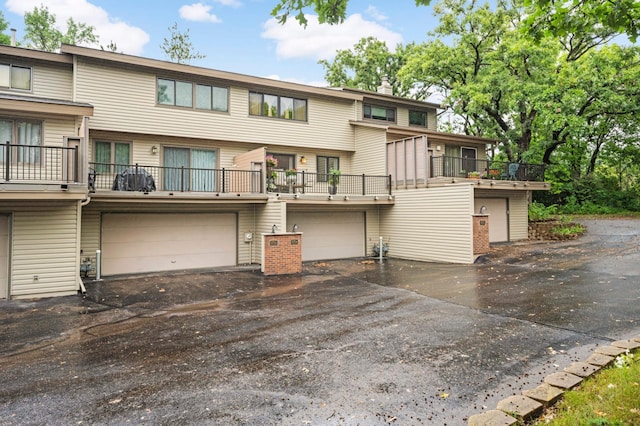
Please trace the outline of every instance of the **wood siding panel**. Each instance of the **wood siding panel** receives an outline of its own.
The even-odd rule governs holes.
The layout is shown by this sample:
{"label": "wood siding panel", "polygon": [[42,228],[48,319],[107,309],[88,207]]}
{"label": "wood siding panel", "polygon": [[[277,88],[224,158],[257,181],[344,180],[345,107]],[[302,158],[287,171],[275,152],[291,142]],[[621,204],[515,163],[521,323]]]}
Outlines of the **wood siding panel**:
{"label": "wood siding panel", "polygon": [[262,263],[262,233],[272,233],[272,227],[275,223],[279,228],[276,232],[286,232],[286,202],[274,200],[270,200],[266,205],[260,205],[256,206],[256,213],[255,230],[253,238],[254,253],[253,263]]}
{"label": "wood siding panel", "polygon": [[64,137],[77,136],[76,123],[74,119],[47,119],[44,123],[44,145],[49,146],[55,146],[60,147],[64,145]]}
{"label": "wood siding panel", "polygon": [[363,127],[355,127],[355,145],[356,151],[353,156],[352,174],[386,175],[386,131],[382,129],[369,128]]}
{"label": "wood siding panel", "polygon": [[397,204],[388,208],[381,208],[381,233],[385,240],[390,242],[389,256],[413,260],[458,263],[473,263],[472,227],[473,187],[469,185],[454,185],[440,188],[419,189],[402,191],[395,194]]}
{"label": "wood siding panel", "polygon": [[313,147],[353,151],[353,130],[345,118],[352,115],[353,103],[349,101],[330,101],[318,98],[308,98],[308,122],[301,122],[248,116],[248,88],[230,87],[230,113],[225,113],[159,106],[155,105],[156,89],[156,74],[137,71],[100,67],[79,59],[76,101],[91,103],[95,108],[95,114],[90,123],[91,129],[116,130],[125,132],[255,143],[262,145]]}
{"label": "wood siding panel", "polygon": [[44,207],[36,210],[21,208],[14,209],[12,233],[11,288],[11,297],[41,297],[64,294],[74,294],[77,290],[77,279],[79,275],[78,258],[78,235],[79,231],[78,210],[77,203],[71,205],[56,207]]}
{"label": "wood siding panel", "polygon": [[[71,101],[73,98],[73,76],[71,66],[48,64],[27,59],[21,60],[2,58],[2,63],[10,63],[14,65],[32,67],[32,91],[26,95],[44,98]],[[5,93],[16,94],[16,92],[4,89],[0,89],[0,93]]]}

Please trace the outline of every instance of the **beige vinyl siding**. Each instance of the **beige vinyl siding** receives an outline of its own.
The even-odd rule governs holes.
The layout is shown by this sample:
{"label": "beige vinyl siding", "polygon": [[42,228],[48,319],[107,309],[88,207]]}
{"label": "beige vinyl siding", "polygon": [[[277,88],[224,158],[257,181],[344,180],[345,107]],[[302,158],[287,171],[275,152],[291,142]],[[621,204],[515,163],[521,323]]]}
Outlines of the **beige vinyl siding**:
{"label": "beige vinyl siding", "polygon": [[256,218],[253,237],[253,263],[262,263],[262,247],[263,233],[271,233],[274,223],[279,227],[277,232],[286,232],[286,202],[278,200],[270,200],[267,204],[255,206],[256,212]]}
{"label": "beige vinyl siding", "polygon": [[51,118],[45,120],[44,125],[44,145],[49,146],[56,146],[61,147],[64,143],[64,137],[73,136],[77,136],[76,124],[75,119],[49,119]]}
{"label": "beige vinyl siding", "polygon": [[81,243],[80,247],[82,251],[82,257],[90,257],[95,258],[96,250],[100,249],[100,212],[83,208],[82,212],[81,233]]}
{"label": "beige vinyl siding", "polygon": [[472,185],[452,185],[446,187],[423,189],[412,189],[395,193],[396,202],[394,206],[388,209],[381,209],[381,234],[390,241],[389,256],[413,260],[455,263],[473,263],[472,226],[473,190]]}
{"label": "beige vinyl siding", "polygon": [[509,196],[509,213],[510,235],[510,240],[512,241],[528,239],[528,208],[527,191],[512,191]]}
{"label": "beige vinyl siding", "polygon": [[396,121],[399,126],[409,126],[409,116],[408,109],[406,108],[396,108],[397,113],[396,116]]}
{"label": "beige vinyl siding", "polygon": [[364,127],[355,126],[354,130],[355,134],[355,143],[356,151],[353,156],[353,162],[352,173],[356,174],[385,175],[386,171],[386,130]]}
{"label": "beige vinyl siding", "polygon": [[479,198],[486,197],[499,197],[508,199],[509,221],[509,241],[525,240],[528,239],[528,191],[516,190],[475,190],[475,197]]}
{"label": "beige vinyl siding", "polygon": [[79,211],[77,202],[58,206],[20,207],[14,208],[12,225],[11,294],[13,298],[40,297],[73,294],[77,292],[77,278],[79,274],[78,252],[79,254]]}
{"label": "beige vinyl siding", "polygon": [[427,128],[431,130],[438,130],[437,127],[437,110],[429,110],[427,117]]}
{"label": "beige vinyl siding", "polygon": [[354,106],[351,101],[308,98],[308,122],[303,122],[248,116],[248,89],[234,86],[230,87],[230,112],[225,113],[161,106],[156,106],[156,73],[145,73],[138,71],[99,67],[79,58],[78,60],[76,101],[91,103],[95,108],[95,114],[90,123],[92,129],[117,130],[125,132],[255,143],[262,145],[313,147],[321,146],[328,149],[353,150],[352,130],[345,117],[350,117]]}
{"label": "beige vinyl siding", "polygon": [[0,92],[16,94],[23,93],[34,97],[53,99],[71,101],[73,97],[73,77],[72,70],[70,65],[62,65],[48,64],[44,62],[28,60],[3,59],[3,62],[15,65],[31,67],[32,71],[32,91],[28,92],[15,90],[0,89]]}

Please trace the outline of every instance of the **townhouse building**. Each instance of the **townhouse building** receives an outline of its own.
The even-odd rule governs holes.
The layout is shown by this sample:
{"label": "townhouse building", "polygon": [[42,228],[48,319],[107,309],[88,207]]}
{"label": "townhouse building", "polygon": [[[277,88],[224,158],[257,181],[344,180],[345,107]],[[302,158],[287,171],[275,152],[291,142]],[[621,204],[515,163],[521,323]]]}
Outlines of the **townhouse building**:
{"label": "townhouse building", "polygon": [[473,217],[479,212],[488,213],[490,242],[527,239],[527,202],[530,191],[548,189],[541,165],[496,163],[486,156],[493,140],[436,131],[437,104],[396,97],[385,80],[376,93],[344,88],[321,88],[63,44],[60,53],[50,53],[0,45],[0,131],[2,136],[0,194],[0,298],[27,298],[74,294],[82,286],[81,277],[99,268],[104,276],[261,263],[263,233],[297,230],[303,233],[303,261],[370,256],[381,235],[388,246],[388,256],[423,261],[467,263],[474,262]]}

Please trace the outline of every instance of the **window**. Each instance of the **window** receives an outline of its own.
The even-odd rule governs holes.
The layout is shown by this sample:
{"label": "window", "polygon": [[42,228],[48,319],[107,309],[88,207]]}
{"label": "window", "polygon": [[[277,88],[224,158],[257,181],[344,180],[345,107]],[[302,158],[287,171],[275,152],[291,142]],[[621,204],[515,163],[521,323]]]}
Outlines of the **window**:
{"label": "window", "polygon": [[364,111],[364,118],[370,119],[387,121],[392,122],[396,122],[396,112],[395,108],[386,107],[377,105],[364,104],[363,113]]}
{"label": "window", "polygon": [[217,152],[213,150],[182,148],[178,147],[165,147],[163,152],[164,166],[164,191],[185,191],[216,192],[216,182],[215,169],[217,158]]}
{"label": "window", "polygon": [[307,101],[303,99],[252,92],[249,93],[249,115],[279,118],[287,120],[302,121],[307,121]]}
{"label": "window", "polygon": [[[42,122],[29,120],[8,120],[0,119],[0,135],[2,144],[8,142],[10,145],[19,145],[11,150],[12,160],[24,163],[30,163],[35,164],[40,162],[40,154],[42,142]],[[5,161],[4,156],[0,161]]]}
{"label": "window", "polygon": [[427,112],[423,111],[410,110],[409,113],[409,125],[419,126],[423,127],[427,127]]}
{"label": "window", "polygon": [[331,170],[339,170],[339,157],[317,156],[317,174],[319,182],[326,182],[328,179],[328,175]]}
{"label": "window", "polygon": [[129,143],[123,142],[95,141],[95,151],[94,155],[95,161],[95,171],[98,173],[119,173],[130,166],[130,154],[131,148]]}
{"label": "window", "polygon": [[32,70],[28,67],[23,67],[12,65],[0,64],[0,87],[12,89],[31,90]]}
{"label": "window", "polygon": [[277,169],[287,170],[296,168],[295,161],[295,156],[291,154],[284,154],[272,153],[268,152],[266,156],[272,156],[277,160],[278,164]]}
{"label": "window", "polygon": [[161,105],[168,105],[189,108],[193,108],[195,99],[195,108],[205,110],[221,111],[225,112],[228,111],[228,89],[226,88],[175,80],[157,78],[157,103]]}

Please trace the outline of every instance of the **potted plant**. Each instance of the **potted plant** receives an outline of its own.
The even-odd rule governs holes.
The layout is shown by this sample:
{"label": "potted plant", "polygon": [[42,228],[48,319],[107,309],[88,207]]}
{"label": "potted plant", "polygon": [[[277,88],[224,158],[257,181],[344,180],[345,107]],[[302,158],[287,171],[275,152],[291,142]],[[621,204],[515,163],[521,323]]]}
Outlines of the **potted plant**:
{"label": "potted plant", "polygon": [[288,169],[285,171],[286,181],[288,184],[292,184],[296,183],[297,177],[297,171],[294,167],[294,169]]}
{"label": "potted plant", "polygon": [[337,185],[339,184],[341,172],[340,170],[332,169],[330,169],[328,178],[329,192],[331,195],[335,195],[337,192]]}
{"label": "potted plant", "polygon": [[267,191],[274,192],[277,188],[275,184],[277,176],[277,172],[272,169],[278,166],[278,160],[274,157],[270,155],[265,156],[266,172],[266,177],[267,183],[266,187]]}
{"label": "potted plant", "polygon": [[480,173],[477,171],[470,171],[469,173],[468,171],[467,177],[471,179],[479,179],[480,177]]}

